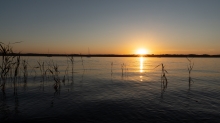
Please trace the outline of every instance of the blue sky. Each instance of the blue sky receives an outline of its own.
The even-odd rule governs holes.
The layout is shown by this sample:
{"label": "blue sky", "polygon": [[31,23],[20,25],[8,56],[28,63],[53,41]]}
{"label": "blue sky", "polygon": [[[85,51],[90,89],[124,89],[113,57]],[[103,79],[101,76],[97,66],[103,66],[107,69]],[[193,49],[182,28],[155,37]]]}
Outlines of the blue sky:
{"label": "blue sky", "polygon": [[220,54],[220,15],[220,0],[110,0],[66,0],[62,1],[50,0],[32,0],[6,1],[0,0],[0,41],[4,43],[20,41],[24,41],[21,43],[13,46],[16,51],[40,53],[47,53],[49,49],[49,53],[87,53],[88,46],[91,53],[98,53],[133,54],[138,48],[145,48],[149,50],[149,53],[156,53],[185,54],[189,53],[202,54]]}

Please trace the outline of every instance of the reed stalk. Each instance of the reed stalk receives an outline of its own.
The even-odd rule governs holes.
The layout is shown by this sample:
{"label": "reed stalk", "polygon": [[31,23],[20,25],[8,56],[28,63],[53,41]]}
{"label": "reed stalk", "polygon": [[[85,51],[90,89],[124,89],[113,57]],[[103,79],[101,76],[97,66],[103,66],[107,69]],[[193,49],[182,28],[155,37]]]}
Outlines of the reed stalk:
{"label": "reed stalk", "polygon": [[[72,56],[70,56],[69,59],[71,63],[71,68],[72,72],[71,70],[72,76],[72,82],[73,80],[74,67],[74,57]],[[82,62],[83,64],[83,59]],[[82,57],[81,58],[82,60]],[[83,66],[83,68],[84,68],[84,67]]]}
{"label": "reed stalk", "polygon": [[[68,67],[69,69],[69,64],[68,64],[70,60],[71,66],[71,84],[69,85],[73,86],[74,82],[74,58],[72,54],[71,56],[69,56],[67,61]],[[68,82],[69,80],[69,75],[68,77]],[[82,58],[81,57],[81,59],[82,59]]]}
{"label": "reed stalk", "polygon": [[41,81],[44,81],[46,74],[45,66],[44,62],[37,61],[38,65],[38,66],[34,68],[39,68],[41,75],[41,76],[43,80]]}
{"label": "reed stalk", "polygon": [[81,54],[80,53],[82,65],[83,67],[84,72],[85,71],[83,59]]}
{"label": "reed stalk", "polygon": [[53,64],[54,65],[50,66],[51,67],[46,70],[49,71],[52,75],[55,82],[54,84],[54,88],[57,93],[58,89],[59,91],[61,87],[60,82],[59,73],[60,73],[58,69],[58,65],[53,63]]}
{"label": "reed stalk", "polygon": [[28,82],[27,81],[28,73],[27,69],[28,65],[28,62],[26,60],[22,60],[22,64],[23,72],[24,83]]}
{"label": "reed stalk", "polygon": [[31,76],[33,71],[34,73],[34,77],[33,78],[35,79],[37,74],[36,70],[34,69],[38,67],[30,67],[32,68],[31,71]]}
{"label": "reed stalk", "polygon": [[187,68],[188,68],[189,78],[191,74],[191,72],[194,66],[194,61],[193,63],[192,59],[187,58],[188,62],[189,62]]}
{"label": "reed stalk", "polygon": [[113,62],[111,62],[111,77],[113,73]]}
{"label": "reed stalk", "polygon": [[191,72],[194,66],[194,62],[193,61],[192,62],[193,58],[189,59],[187,56],[188,63],[189,61],[187,68],[188,68],[189,78],[189,90],[191,87],[192,82],[191,84],[192,81],[193,83],[191,76]]}
{"label": "reed stalk", "polygon": [[121,69],[122,75],[123,77],[124,66],[124,62],[122,65],[121,63]]}
{"label": "reed stalk", "polygon": [[126,70],[126,66],[123,62],[123,64],[121,64],[122,76],[124,76],[124,71]]}
{"label": "reed stalk", "polygon": [[14,85],[14,94],[17,94],[17,77],[19,73],[20,59],[20,55],[18,56],[17,57],[15,64],[14,78],[14,83],[13,81]]}
{"label": "reed stalk", "polygon": [[154,69],[160,66],[161,66],[161,96],[163,99],[163,95],[166,89],[167,89],[168,81],[166,76],[166,72],[168,74],[167,70],[165,68],[164,64],[162,63],[160,64],[154,68]]}

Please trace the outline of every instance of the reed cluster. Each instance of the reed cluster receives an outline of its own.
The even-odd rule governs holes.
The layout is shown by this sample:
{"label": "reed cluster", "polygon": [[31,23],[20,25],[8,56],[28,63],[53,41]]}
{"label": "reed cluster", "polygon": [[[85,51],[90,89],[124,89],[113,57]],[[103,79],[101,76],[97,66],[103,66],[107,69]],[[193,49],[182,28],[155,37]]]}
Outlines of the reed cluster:
{"label": "reed cluster", "polygon": [[60,82],[59,73],[60,73],[58,69],[58,65],[53,63],[50,67],[50,68],[46,70],[50,72],[52,76],[54,81],[55,81],[54,85],[54,89],[57,91],[60,90],[61,84],[60,86]]}
{"label": "reed cluster", "polygon": [[[17,77],[19,71],[18,70],[20,63],[20,55],[16,56],[12,55],[15,53],[13,51],[10,42],[9,44],[5,44],[1,42],[0,43],[0,50],[1,56],[2,60],[1,58],[0,71],[0,86],[3,92],[5,91],[5,85],[7,80],[7,76],[8,78],[10,75],[11,79],[13,76],[14,78]],[[13,72],[12,70],[13,66],[15,68]],[[15,87],[15,81],[14,83],[14,89]]]}

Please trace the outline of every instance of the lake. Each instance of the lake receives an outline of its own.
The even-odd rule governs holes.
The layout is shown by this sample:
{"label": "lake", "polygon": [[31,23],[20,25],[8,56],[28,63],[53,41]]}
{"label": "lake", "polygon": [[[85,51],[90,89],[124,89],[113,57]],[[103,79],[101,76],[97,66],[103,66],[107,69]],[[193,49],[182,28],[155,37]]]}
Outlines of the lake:
{"label": "lake", "polygon": [[[23,76],[23,70],[21,64],[18,76],[16,80],[16,93],[14,90],[14,79],[9,77],[6,84],[5,93],[0,90],[0,114],[1,122],[70,122],[109,123],[164,122],[220,122],[220,58],[196,58],[192,59],[194,66],[189,77],[188,67],[189,61],[185,58],[161,58],[139,57],[93,57],[89,58],[85,57],[73,57],[73,65],[68,57],[21,57],[21,59],[28,61],[26,81]],[[165,75],[167,82],[161,77],[162,69],[162,63],[165,67],[164,68],[167,72]],[[55,87],[57,81],[59,86]]]}

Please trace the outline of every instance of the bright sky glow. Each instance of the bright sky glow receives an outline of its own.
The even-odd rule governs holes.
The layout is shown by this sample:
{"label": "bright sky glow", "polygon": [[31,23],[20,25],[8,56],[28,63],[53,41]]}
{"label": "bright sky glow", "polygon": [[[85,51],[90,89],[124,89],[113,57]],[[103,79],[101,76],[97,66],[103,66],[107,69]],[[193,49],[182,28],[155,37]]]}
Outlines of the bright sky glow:
{"label": "bright sky glow", "polygon": [[136,52],[136,54],[145,55],[143,54],[148,54],[148,50],[141,48],[142,49],[138,49]]}

